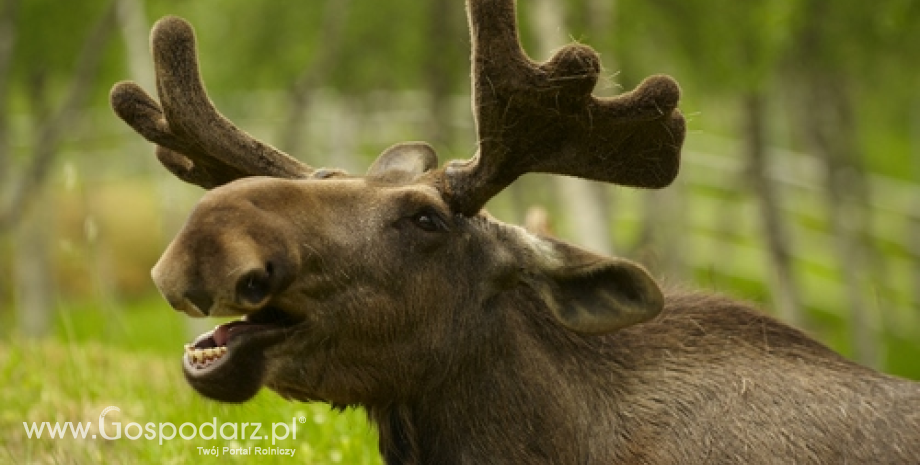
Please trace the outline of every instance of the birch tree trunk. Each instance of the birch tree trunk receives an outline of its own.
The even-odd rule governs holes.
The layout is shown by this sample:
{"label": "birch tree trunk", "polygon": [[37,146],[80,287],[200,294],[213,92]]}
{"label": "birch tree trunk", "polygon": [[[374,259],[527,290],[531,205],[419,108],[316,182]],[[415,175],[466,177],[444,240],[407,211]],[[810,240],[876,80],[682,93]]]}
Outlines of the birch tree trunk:
{"label": "birch tree trunk", "polygon": [[[55,304],[55,286],[53,282],[53,271],[50,250],[50,231],[49,224],[52,220],[51,209],[46,203],[42,202],[44,208],[31,209],[18,223],[14,235],[16,244],[13,248],[14,265],[13,270],[15,304],[19,333],[26,338],[40,338],[48,335],[51,330]],[[39,191],[32,195],[41,195]]]}
{"label": "birch tree trunk", "polygon": [[148,33],[150,26],[145,13],[143,0],[116,0],[116,12],[118,24],[126,49],[126,56],[131,79],[137,83],[149,93],[155,93],[155,73],[150,54],[148,42]]}
{"label": "birch tree trunk", "polygon": [[337,99],[335,104],[324,110],[330,126],[325,133],[327,137],[324,143],[324,151],[327,155],[326,165],[339,168],[352,173],[357,173],[363,170],[356,159],[357,143],[359,139],[356,135],[361,133],[361,120],[354,115],[364,114],[361,110],[356,110],[354,101],[347,98]]}
{"label": "birch tree trunk", "polygon": [[743,111],[745,123],[744,133],[748,161],[747,168],[747,176],[759,207],[760,224],[763,237],[766,241],[769,263],[769,277],[772,299],[780,317],[787,322],[798,327],[805,327],[806,319],[801,306],[801,294],[795,279],[790,240],[783,223],[783,217],[777,191],[769,173],[770,166],[767,160],[766,128],[767,114],[765,95],[760,91],[750,91],[743,99]]}
{"label": "birch tree trunk", "polygon": [[679,181],[665,189],[642,192],[642,205],[643,217],[638,239],[632,254],[638,261],[650,269],[656,276],[681,282],[689,278],[684,249],[687,243],[685,239],[687,220],[685,214],[684,196],[679,192],[685,188]]}

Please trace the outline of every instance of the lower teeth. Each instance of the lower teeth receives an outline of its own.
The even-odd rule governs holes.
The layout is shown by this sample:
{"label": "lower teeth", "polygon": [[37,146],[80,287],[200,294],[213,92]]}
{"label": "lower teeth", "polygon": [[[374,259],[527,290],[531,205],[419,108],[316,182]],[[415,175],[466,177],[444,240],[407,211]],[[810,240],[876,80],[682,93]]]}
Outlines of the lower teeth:
{"label": "lower teeth", "polygon": [[186,356],[195,364],[196,367],[201,368],[205,367],[217,360],[227,353],[227,346],[200,349],[202,348],[196,348],[191,345],[185,345]]}

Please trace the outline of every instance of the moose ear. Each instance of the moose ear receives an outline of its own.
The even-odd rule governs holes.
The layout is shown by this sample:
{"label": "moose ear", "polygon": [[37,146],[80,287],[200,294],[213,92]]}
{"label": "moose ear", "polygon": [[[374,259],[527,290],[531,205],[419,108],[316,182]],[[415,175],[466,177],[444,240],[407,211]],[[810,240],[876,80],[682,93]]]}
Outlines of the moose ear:
{"label": "moose ear", "polygon": [[400,178],[407,178],[411,180],[423,173],[437,167],[438,159],[435,151],[430,145],[424,142],[402,142],[385,149],[367,171],[367,177],[388,177],[398,174]]}
{"label": "moose ear", "polygon": [[659,314],[664,304],[664,298],[658,285],[642,267],[630,261],[600,256],[555,240],[543,239],[549,241],[552,247],[547,250],[552,256],[541,263],[542,278],[541,294],[555,316],[564,326],[578,333],[593,334],[609,333],[653,318]]}

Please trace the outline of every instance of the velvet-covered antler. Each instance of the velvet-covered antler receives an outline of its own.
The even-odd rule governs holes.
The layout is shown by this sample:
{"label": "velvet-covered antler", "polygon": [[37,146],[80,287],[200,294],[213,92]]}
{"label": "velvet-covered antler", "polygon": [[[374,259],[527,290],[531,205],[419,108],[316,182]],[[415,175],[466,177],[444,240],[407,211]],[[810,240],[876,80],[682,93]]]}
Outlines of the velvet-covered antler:
{"label": "velvet-covered antler", "polygon": [[[489,199],[526,172],[554,173],[631,186],[656,188],[668,185],[676,177],[685,129],[684,119],[676,108],[680,92],[676,82],[665,76],[649,77],[634,90],[614,98],[597,98],[591,94],[600,73],[599,57],[591,48],[578,44],[565,46],[544,64],[528,59],[519,42],[516,21],[515,0],[466,0],[473,45],[473,103],[480,149],[470,161],[452,163],[434,175],[444,196],[455,211],[468,215],[476,214]],[[246,176],[260,175],[287,178],[307,178],[316,170],[239,130],[218,112],[208,98],[199,74],[192,26],[180,18],[166,17],[157,22],[150,35],[156,69],[157,89],[162,107],[136,84],[128,82],[117,83],[110,96],[116,113],[148,140],[157,144],[157,155],[163,165],[181,179],[209,189]]]}
{"label": "velvet-covered antler", "polygon": [[554,173],[636,187],[657,188],[667,186],[678,173],[680,151],[685,132],[685,122],[677,107],[680,91],[676,82],[668,76],[650,76],[634,90],[613,98],[596,98],[592,94],[600,72],[599,56],[589,47],[576,43],[562,48],[548,62],[538,63],[527,57],[519,43],[514,0],[468,0],[467,5],[473,48],[473,102],[479,145],[477,154],[469,161],[452,163],[445,168],[442,189],[453,210],[472,216],[493,196],[526,172]]}
{"label": "velvet-covered antler", "polygon": [[157,22],[151,32],[151,46],[156,69],[157,90],[162,107],[134,82],[119,82],[111,91],[111,103],[117,115],[144,137],[158,146],[156,154],[163,165],[182,180],[209,189],[243,177],[257,175],[287,178],[301,178],[310,176],[315,170],[277,149],[257,140],[234,125],[217,111],[208,97],[199,74],[194,32],[188,22],[176,17],[165,17]]}

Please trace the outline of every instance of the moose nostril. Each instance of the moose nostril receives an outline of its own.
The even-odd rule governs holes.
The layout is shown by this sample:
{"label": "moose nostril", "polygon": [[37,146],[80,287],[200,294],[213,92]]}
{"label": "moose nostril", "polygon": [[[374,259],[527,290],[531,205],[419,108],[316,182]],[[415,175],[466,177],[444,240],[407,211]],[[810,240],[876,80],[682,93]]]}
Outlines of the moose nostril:
{"label": "moose nostril", "polygon": [[184,297],[194,305],[201,312],[205,315],[208,315],[214,302],[213,298],[207,292],[199,290],[193,290],[185,292]]}
{"label": "moose nostril", "polygon": [[273,272],[273,268],[271,262],[263,269],[258,269],[250,271],[242,275],[237,282],[236,291],[238,297],[242,303],[253,305],[257,305],[263,302],[269,294],[271,290],[271,279]]}

